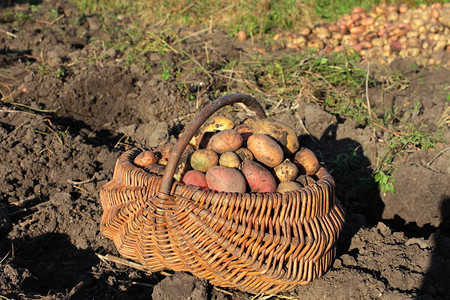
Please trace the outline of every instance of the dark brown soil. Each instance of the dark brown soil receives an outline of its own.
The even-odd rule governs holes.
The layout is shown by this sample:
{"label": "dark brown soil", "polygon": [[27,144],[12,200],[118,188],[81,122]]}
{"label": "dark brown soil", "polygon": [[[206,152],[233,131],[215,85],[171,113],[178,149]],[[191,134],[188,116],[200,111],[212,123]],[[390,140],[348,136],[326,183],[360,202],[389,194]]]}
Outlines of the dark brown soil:
{"label": "dark brown soil", "polygon": [[[147,61],[154,71],[145,73],[140,63],[127,65],[123,52],[104,46],[110,33],[104,32],[100,16],[84,16],[66,1],[51,0],[42,2],[42,9],[36,12],[30,4],[10,3],[0,7],[0,88],[2,98],[0,116],[0,234],[0,297],[7,299],[129,299],[249,299],[253,296],[239,291],[219,289],[186,273],[146,273],[123,265],[101,260],[96,254],[119,256],[111,241],[101,237],[99,223],[102,213],[98,195],[99,189],[111,178],[115,160],[125,150],[135,146],[153,146],[175,141],[181,129],[207,103],[223,93],[243,91],[241,86],[224,78],[193,72],[194,62],[181,63],[174,54],[148,53]],[[407,153],[394,160],[396,195],[380,193],[372,175],[385,132],[361,127],[353,120],[330,114],[315,104],[302,102],[297,110],[310,134],[306,133],[294,113],[280,113],[272,117],[293,126],[300,137],[301,145],[315,150],[337,181],[337,195],[346,208],[347,220],[338,245],[338,256],[329,272],[313,282],[283,294],[294,299],[450,299],[450,222],[449,157],[448,144],[442,143],[432,150]],[[374,107],[398,109],[398,114],[416,124],[426,124],[430,130],[436,130],[448,104],[450,69],[417,67],[409,60],[398,60],[386,68],[405,75],[410,85],[397,93],[387,93],[375,87],[370,90],[370,98]],[[242,44],[218,32],[206,32],[183,40],[183,48],[212,71],[250,51]],[[179,79],[187,83],[189,90],[179,88],[174,79],[162,80],[162,58],[179,72]],[[222,114],[243,119],[247,113],[239,107],[223,109]],[[202,49],[204,40],[214,49],[207,58]],[[374,75],[382,77],[386,69],[373,69]],[[441,136],[448,140],[449,132],[447,127]],[[19,12],[32,17],[18,19]],[[92,53],[98,53],[98,59],[91,62]],[[191,32],[183,30],[179,33],[187,37]],[[187,94],[193,94],[197,97],[190,101]],[[410,109],[419,104],[419,110]]]}

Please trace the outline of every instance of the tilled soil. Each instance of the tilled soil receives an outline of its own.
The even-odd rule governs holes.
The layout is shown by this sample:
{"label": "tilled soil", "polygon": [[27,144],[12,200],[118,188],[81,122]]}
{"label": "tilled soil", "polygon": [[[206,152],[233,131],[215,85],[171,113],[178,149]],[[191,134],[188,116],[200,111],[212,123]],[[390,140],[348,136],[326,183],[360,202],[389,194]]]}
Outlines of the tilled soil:
{"label": "tilled soil", "polygon": [[[36,12],[30,4],[11,4],[0,9],[12,11],[0,18],[0,89],[3,99],[0,115],[0,174],[3,179],[0,183],[0,295],[9,299],[189,299],[250,299],[252,295],[234,290],[217,288],[187,273],[158,272],[154,274],[99,258],[107,254],[119,256],[111,241],[101,236],[98,225],[102,214],[98,193],[101,187],[111,179],[115,161],[123,151],[132,147],[154,146],[175,141],[180,131],[204,105],[224,92],[243,92],[242,86],[225,78],[192,71],[195,62],[181,63],[174,54],[149,53],[147,59],[154,71],[145,73],[141,64],[128,65],[122,52],[104,45],[110,33],[104,32],[100,16],[82,16],[75,7],[64,1],[49,0],[42,3],[42,9]],[[371,175],[376,163],[376,153],[382,149],[383,131],[360,127],[354,120],[330,114],[314,103],[301,103],[297,111],[278,113],[273,118],[291,125],[299,135],[301,145],[315,150],[337,181],[337,195],[347,210],[347,219],[338,244],[338,255],[332,267],[325,275],[309,284],[296,287],[282,295],[296,299],[450,299],[450,222],[449,159],[448,144],[440,142],[434,150],[416,150],[395,159],[396,195],[380,193]],[[409,60],[396,60],[388,67],[389,71],[401,72],[411,84],[395,95],[374,87],[369,91],[373,107],[396,107],[403,110],[403,118],[417,124],[426,124],[430,130],[437,130],[448,105],[449,69],[436,67],[418,67]],[[212,71],[245,54],[247,46],[218,32],[205,32],[183,40],[183,48]],[[188,83],[189,91],[180,88],[174,80],[162,80],[162,59],[170,65],[175,63],[181,79]],[[247,112],[240,107],[226,108],[221,113],[236,119],[244,119]],[[207,58],[202,50],[205,40],[213,50]],[[374,69],[372,75],[382,77],[386,69]],[[444,139],[449,137],[447,127],[442,134]],[[92,53],[98,53],[98,59],[91,61]],[[307,133],[297,117],[302,117]],[[185,36],[192,34],[186,30],[179,33]],[[193,92],[196,100],[187,100]],[[418,104],[419,110],[409,109]]]}

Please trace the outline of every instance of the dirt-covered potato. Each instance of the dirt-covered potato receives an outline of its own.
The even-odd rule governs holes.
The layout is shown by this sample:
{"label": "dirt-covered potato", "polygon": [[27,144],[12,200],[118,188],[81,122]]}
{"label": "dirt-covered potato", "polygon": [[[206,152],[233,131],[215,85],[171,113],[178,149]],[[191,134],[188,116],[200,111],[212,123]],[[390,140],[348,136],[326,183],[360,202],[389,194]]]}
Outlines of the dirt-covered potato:
{"label": "dirt-covered potato", "polygon": [[289,161],[287,158],[286,160],[274,168],[274,171],[277,178],[281,181],[292,181],[296,179],[298,175],[299,171],[297,166]]}
{"label": "dirt-covered potato", "polygon": [[279,184],[276,191],[279,192],[286,192],[298,190],[302,188],[302,186],[300,183],[293,181],[284,181]]}
{"label": "dirt-covered potato", "polygon": [[144,167],[157,163],[158,159],[158,156],[154,153],[153,152],[148,150],[144,150],[136,156],[134,160],[134,164],[140,167]]}
{"label": "dirt-covered potato", "polygon": [[216,116],[209,121],[203,129],[203,132],[209,132],[222,131],[228,129],[233,129],[235,125],[233,121],[223,116]]}
{"label": "dirt-covered potato", "polygon": [[283,160],[284,156],[282,148],[277,144],[277,142],[270,137],[264,134],[252,134],[248,139],[247,143],[247,147],[253,154],[256,159],[262,163],[272,168],[280,164]]}
{"label": "dirt-covered potato", "polygon": [[234,151],[239,157],[242,162],[246,161],[247,160],[253,160],[254,158],[253,154],[252,153],[249,149],[245,148],[240,148]]}

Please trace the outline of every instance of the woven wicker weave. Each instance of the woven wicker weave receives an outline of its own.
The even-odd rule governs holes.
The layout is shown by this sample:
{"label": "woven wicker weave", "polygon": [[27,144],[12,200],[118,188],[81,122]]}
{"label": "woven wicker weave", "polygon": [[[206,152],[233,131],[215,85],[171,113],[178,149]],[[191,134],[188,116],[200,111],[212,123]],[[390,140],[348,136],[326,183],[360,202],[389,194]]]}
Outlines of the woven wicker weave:
{"label": "woven wicker weave", "polygon": [[263,110],[252,97],[242,94],[232,94],[211,102],[192,122],[175,146],[163,176],[151,173],[133,164],[134,159],[143,149],[129,150],[122,154],[116,164],[113,177],[99,192],[103,211],[101,226],[103,235],[113,240],[119,252],[126,258],[140,262],[151,271],[166,269],[189,272],[198,277],[209,280],[214,285],[236,288],[256,294],[276,293],[307,282],[322,275],[330,266],[335,256],[335,244],[344,221],[343,211],[334,194],[334,180],[322,166],[317,173],[318,181],[297,191],[282,193],[219,193],[173,182],[172,177],[181,154],[191,137],[208,117],[221,107],[237,102],[242,102],[257,113],[260,118],[266,117]]}

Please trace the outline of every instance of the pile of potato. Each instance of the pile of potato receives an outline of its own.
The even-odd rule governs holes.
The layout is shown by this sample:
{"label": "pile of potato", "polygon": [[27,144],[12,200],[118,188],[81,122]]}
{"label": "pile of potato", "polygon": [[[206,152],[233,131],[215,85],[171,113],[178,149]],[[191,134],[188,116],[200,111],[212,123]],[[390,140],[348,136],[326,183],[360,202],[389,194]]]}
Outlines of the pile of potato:
{"label": "pile of potato", "polygon": [[355,7],[350,14],[346,14],[335,23],[318,25],[313,27],[305,27],[294,33],[280,33],[274,36],[276,43],[273,48],[290,48],[302,51],[309,48],[314,48],[319,51],[329,52],[334,51],[341,51],[345,49],[352,49],[357,52],[363,57],[372,59],[377,58],[382,63],[389,63],[397,57],[416,57],[420,64],[434,64],[441,63],[449,67],[450,37],[450,3],[434,3],[430,6],[422,5],[415,8],[410,8],[405,4],[400,5],[381,3],[370,11],[366,11],[360,7]]}
{"label": "pile of potato", "polygon": [[[315,181],[315,174],[319,168],[318,160],[312,151],[306,148],[299,149],[299,144],[297,136],[291,128],[282,123],[267,119],[260,120],[248,119],[243,123],[236,126],[233,121],[225,117],[219,116],[214,118],[198,133],[191,139],[178,164],[174,178],[186,184],[219,192],[234,192],[241,193],[252,192],[265,193],[294,191]],[[162,175],[172,148],[171,144],[142,152],[134,160],[135,164],[157,174]]]}

